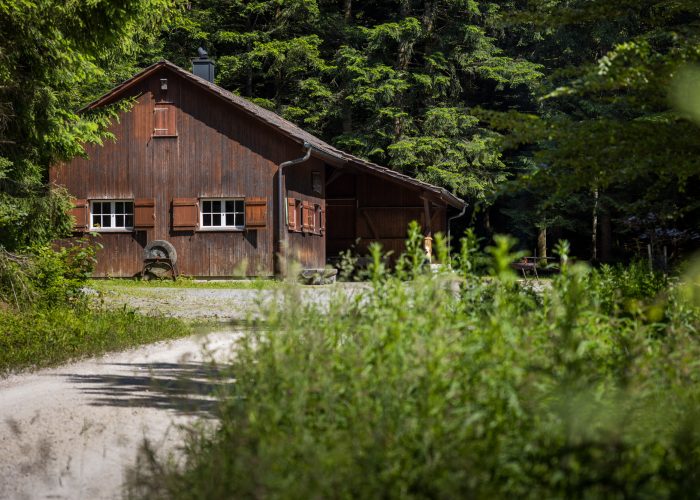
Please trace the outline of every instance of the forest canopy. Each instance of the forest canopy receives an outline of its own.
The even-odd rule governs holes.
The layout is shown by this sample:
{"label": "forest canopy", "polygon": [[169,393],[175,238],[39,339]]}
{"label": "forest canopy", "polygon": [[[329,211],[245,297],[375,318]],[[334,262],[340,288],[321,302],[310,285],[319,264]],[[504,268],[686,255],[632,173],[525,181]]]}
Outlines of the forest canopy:
{"label": "forest canopy", "polygon": [[698,245],[699,201],[693,190],[700,176],[697,113],[691,97],[697,87],[692,67],[700,63],[700,6],[693,0],[361,0],[195,0],[186,2],[165,0],[13,1],[0,2],[0,245],[13,250],[50,239],[68,230],[66,195],[47,186],[48,165],[83,154],[83,143],[111,140],[106,128],[115,110],[83,115],[75,110],[153,61],[166,59],[187,68],[200,45],[216,60],[218,84],[284,116],[339,148],[448,189],[471,203],[471,223],[477,222],[483,232],[513,232],[531,249],[537,232],[546,251],[546,234],[573,237],[575,251],[583,257],[606,261],[614,255],[625,257],[648,244],[682,250]]}

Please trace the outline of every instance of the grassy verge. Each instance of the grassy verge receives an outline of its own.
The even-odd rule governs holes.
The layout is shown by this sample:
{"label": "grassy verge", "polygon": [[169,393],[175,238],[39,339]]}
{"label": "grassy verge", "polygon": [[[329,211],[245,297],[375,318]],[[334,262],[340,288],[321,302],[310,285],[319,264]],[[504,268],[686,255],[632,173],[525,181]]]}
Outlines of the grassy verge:
{"label": "grassy verge", "polygon": [[161,340],[171,339],[187,335],[191,330],[187,324],[171,318],[142,316],[126,309],[111,311],[101,310],[95,311],[84,308],[57,307],[48,309],[29,309],[21,311],[0,310],[0,376],[10,372],[56,365],[71,360],[129,348]]}

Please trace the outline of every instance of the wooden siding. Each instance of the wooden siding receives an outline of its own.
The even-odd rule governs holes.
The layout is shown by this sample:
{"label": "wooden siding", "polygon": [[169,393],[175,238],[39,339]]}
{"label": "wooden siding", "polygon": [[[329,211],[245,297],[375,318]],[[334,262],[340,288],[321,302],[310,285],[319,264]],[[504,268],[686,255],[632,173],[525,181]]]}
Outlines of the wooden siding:
{"label": "wooden siding", "polygon": [[[321,186],[325,186],[325,163],[313,157],[308,162],[288,167],[285,172],[285,183],[287,187],[287,196],[293,198],[319,205],[325,210],[325,191],[319,194],[313,193],[312,188],[313,172],[320,172],[323,181]],[[290,250],[289,257],[298,262],[305,268],[324,268],[326,261],[326,245],[325,234],[316,234],[300,232],[292,232],[287,230],[288,242]]]}
{"label": "wooden siding", "polygon": [[[424,202],[419,191],[363,173],[348,172],[338,176],[328,171],[327,175],[330,182],[327,186],[327,256],[334,257],[354,244],[359,252],[365,251],[370,243],[374,241],[381,243],[384,251],[393,251],[395,256],[404,251],[408,225],[413,220],[418,221],[421,227],[425,228]],[[430,204],[431,225],[432,233],[446,232],[446,205],[432,200]]]}
{"label": "wooden siding", "polygon": [[[89,145],[85,148],[88,158],[78,158],[65,165],[58,165],[51,169],[51,181],[66,187],[73,196],[82,199],[154,199],[155,226],[139,232],[102,233],[99,239],[104,248],[99,252],[96,276],[130,277],[142,270],[142,249],[150,240],[165,239],[172,243],[178,252],[178,269],[181,274],[196,276],[271,275],[274,271],[274,261],[277,205],[276,178],[279,163],[302,155],[301,147],[272,128],[239,111],[186,79],[164,68],[130,89],[128,95],[136,99],[130,112],[124,112],[111,128],[117,140],[106,142],[103,146]],[[263,197],[267,199],[267,227],[245,231],[173,231],[171,223],[173,198],[198,198],[203,197]],[[304,164],[291,167],[287,173],[288,195],[323,204],[323,196],[313,194],[311,188],[311,171],[324,171],[323,162],[313,159]],[[290,249],[305,267],[322,267],[325,263],[325,235],[290,234]],[[171,101],[177,135],[154,137],[154,108],[159,101]],[[163,95],[160,89],[160,78],[168,78],[167,94]]]}

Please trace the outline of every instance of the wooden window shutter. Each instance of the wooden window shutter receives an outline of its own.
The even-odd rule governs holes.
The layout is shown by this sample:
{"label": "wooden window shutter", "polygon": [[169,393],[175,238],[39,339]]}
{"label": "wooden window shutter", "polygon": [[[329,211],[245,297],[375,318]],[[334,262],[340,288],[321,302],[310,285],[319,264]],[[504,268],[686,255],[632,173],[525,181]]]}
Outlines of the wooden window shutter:
{"label": "wooden window shutter", "polygon": [[306,201],[302,201],[302,229],[305,233],[312,229],[309,224],[310,214],[310,208],[311,210],[310,204]]}
{"label": "wooden window shutter", "polygon": [[134,230],[153,228],[155,224],[155,200],[151,198],[149,199],[134,199]]}
{"label": "wooden window shutter", "polygon": [[267,199],[263,197],[251,197],[245,199],[245,224],[246,228],[265,228],[267,225]]}
{"label": "wooden window shutter", "polygon": [[69,212],[73,219],[73,232],[84,232],[88,230],[89,226],[88,221],[89,217],[88,210],[88,200],[84,199],[75,199],[73,202],[73,207]]}
{"label": "wooden window shutter", "polygon": [[153,136],[173,136],[177,135],[176,126],[176,111],[172,104],[166,103],[157,103],[154,108],[154,127]]}
{"label": "wooden window shutter", "polygon": [[319,214],[320,218],[319,225],[320,232],[322,235],[325,231],[326,225],[326,212],[324,207],[319,207]]}
{"label": "wooden window shutter", "polygon": [[287,198],[287,219],[288,227],[289,231],[299,231],[300,223],[298,219],[297,204],[297,200],[293,198]]}
{"label": "wooden window shutter", "polygon": [[312,202],[308,202],[308,206],[307,215],[308,219],[307,224],[308,227],[310,232],[314,232],[316,231],[315,210],[315,206]]}
{"label": "wooden window shutter", "polygon": [[193,230],[197,228],[199,220],[199,212],[197,200],[196,198],[174,198],[172,202],[173,218],[173,230]]}

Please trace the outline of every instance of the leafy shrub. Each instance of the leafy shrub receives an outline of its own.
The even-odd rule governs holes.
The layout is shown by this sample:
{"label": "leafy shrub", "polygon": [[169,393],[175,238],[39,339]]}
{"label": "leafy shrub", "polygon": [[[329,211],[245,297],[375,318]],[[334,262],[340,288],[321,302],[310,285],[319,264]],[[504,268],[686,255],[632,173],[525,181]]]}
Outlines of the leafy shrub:
{"label": "leafy shrub", "polygon": [[98,246],[81,239],[73,245],[56,249],[46,246],[36,246],[22,254],[12,254],[0,250],[0,300],[19,308],[30,306],[47,306],[51,307],[77,301],[82,297],[84,288],[94,268],[95,256]]}
{"label": "leafy shrub", "polygon": [[597,270],[593,271],[593,277],[591,282],[594,287],[593,291],[603,311],[609,314],[616,314],[627,313],[634,314],[640,312],[644,308],[645,304],[655,300],[669,285],[668,278],[665,274],[651,270],[646,262],[636,261],[627,266],[618,265],[614,266],[604,265]]}
{"label": "leafy shrub", "polygon": [[220,423],[215,432],[192,430],[181,466],[161,462],[151,454],[144,454],[133,473],[128,493],[135,498],[348,498],[403,497],[428,498],[483,497],[563,498],[691,497],[700,489],[700,405],[700,375],[695,367],[700,351],[698,310],[668,289],[662,322],[639,321],[635,316],[607,314],[610,301],[600,300],[600,289],[624,289],[625,274],[604,275],[579,264],[568,265],[539,298],[519,288],[509,264],[516,258],[510,240],[500,237],[490,249],[492,276],[487,280],[447,273],[418,273],[421,264],[408,256],[414,281],[409,283],[383,270],[377,246],[373,248],[372,292],[352,300],[340,293],[325,306],[300,306],[298,288],[288,288],[282,305],[269,311],[267,327],[243,337],[230,366],[235,382],[221,394]]}

